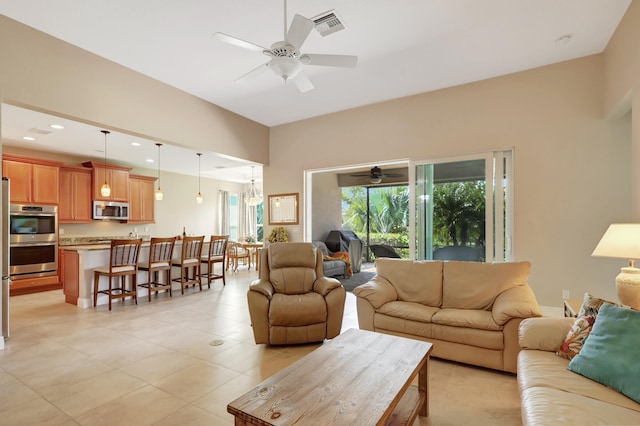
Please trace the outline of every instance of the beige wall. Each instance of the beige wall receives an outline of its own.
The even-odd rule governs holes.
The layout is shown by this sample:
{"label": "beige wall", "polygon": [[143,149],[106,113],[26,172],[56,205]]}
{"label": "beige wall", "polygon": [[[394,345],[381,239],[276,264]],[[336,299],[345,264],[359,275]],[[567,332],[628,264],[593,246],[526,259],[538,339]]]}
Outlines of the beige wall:
{"label": "beige wall", "polygon": [[[604,111],[606,115],[614,119],[628,113],[632,109],[640,112],[640,3],[636,1],[631,3],[626,13],[611,39],[604,53],[605,61],[605,82]],[[634,222],[640,221],[640,167],[631,167],[631,197]],[[633,165],[640,165],[640,114],[635,113],[632,117],[632,151],[630,160]]]}
{"label": "beige wall", "polygon": [[342,198],[341,189],[337,185],[337,179],[336,172],[329,172],[325,173],[315,173],[312,177],[312,191],[314,195],[312,202],[312,222],[311,239],[325,241],[329,231],[334,230],[342,229]]}
{"label": "beige wall", "polygon": [[0,101],[42,111],[111,129],[198,150],[216,152],[264,164],[268,163],[268,128],[164,84],[75,47],[0,15]]}
{"label": "beige wall", "polygon": [[[597,55],[476,83],[372,105],[272,128],[270,140],[270,165],[264,169],[265,193],[288,192],[303,192],[303,170],[404,158],[429,159],[474,153],[506,147],[514,147],[515,180],[514,184],[515,214],[514,251],[516,260],[530,260],[533,264],[531,283],[541,304],[553,306],[561,306],[561,289],[568,289],[573,296],[580,297],[586,290],[615,299],[613,280],[621,263],[616,261],[592,258],[590,254],[609,223],[615,220],[629,220],[631,214],[630,193],[630,139],[629,120],[607,121],[603,119],[603,56]],[[314,236],[320,231],[313,227]]]}

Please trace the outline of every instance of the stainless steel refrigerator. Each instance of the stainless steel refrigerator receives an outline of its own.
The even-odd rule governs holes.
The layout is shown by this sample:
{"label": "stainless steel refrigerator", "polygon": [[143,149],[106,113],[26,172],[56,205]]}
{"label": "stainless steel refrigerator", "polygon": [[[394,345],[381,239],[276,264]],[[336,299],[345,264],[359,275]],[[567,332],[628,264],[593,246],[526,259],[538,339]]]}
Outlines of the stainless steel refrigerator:
{"label": "stainless steel refrigerator", "polygon": [[0,340],[0,349],[4,349],[4,339],[9,337],[9,310],[10,306],[9,301],[9,287],[11,283],[9,274],[10,268],[10,252],[9,241],[10,237],[9,222],[10,196],[9,198],[10,188],[10,183],[8,179],[3,176],[1,193],[2,201],[2,208],[1,212],[2,220],[1,237],[2,245],[0,249],[2,256],[2,286],[0,290],[0,326],[2,337]]}

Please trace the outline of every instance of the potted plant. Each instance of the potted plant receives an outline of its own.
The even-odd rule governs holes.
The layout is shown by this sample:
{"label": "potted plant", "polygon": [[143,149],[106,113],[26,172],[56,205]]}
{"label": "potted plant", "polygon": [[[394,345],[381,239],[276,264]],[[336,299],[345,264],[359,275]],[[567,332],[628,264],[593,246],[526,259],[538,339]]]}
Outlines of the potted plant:
{"label": "potted plant", "polygon": [[284,242],[288,242],[288,236],[287,232],[282,226],[278,226],[273,229],[270,234],[268,238],[269,243]]}

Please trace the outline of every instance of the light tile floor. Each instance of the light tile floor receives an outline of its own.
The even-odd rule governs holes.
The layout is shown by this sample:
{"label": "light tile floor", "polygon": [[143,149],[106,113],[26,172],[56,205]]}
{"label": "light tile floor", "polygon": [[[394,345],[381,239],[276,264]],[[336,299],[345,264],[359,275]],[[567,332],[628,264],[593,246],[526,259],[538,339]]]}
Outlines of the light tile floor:
{"label": "light tile floor", "polygon": [[[176,291],[172,299],[162,293],[150,303],[141,297],[137,306],[130,301],[115,304],[110,313],[105,305],[96,308],[82,309],[64,303],[61,290],[11,298],[11,335],[0,354],[0,425],[231,425],[234,419],[225,411],[227,403],[316,348],[317,344],[282,347],[267,347],[253,342],[246,299],[247,284],[258,275],[254,270],[228,274],[226,287],[219,280],[202,293],[191,287],[183,297]],[[430,416],[415,423],[422,425],[485,424],[520,424],[519,399],[515,376],[432,359],[430,373]],[[342,329],[357,327],[356,297],[348,293]]]}

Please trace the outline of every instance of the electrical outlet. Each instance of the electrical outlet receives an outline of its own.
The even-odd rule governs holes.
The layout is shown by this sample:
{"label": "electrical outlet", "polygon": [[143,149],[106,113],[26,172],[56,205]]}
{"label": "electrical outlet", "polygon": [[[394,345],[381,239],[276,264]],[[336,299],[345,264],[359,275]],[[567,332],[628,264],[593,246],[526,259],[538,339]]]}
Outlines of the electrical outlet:
{"label": "electrical outlet", "polygon": [[63,228],[59,228],[59,234],[62,235],[64,234],[64,230]]}
{"label": "electrical outlet", "polygon": [[149,230],[148,226],[145,226],[144,228],[144,232],[148,232]]}
{"label": "electrical outlet", "polygon": [[562,298],[565,299],[569,299],[570,297],[570,291],[568,290],[562,290]]}

